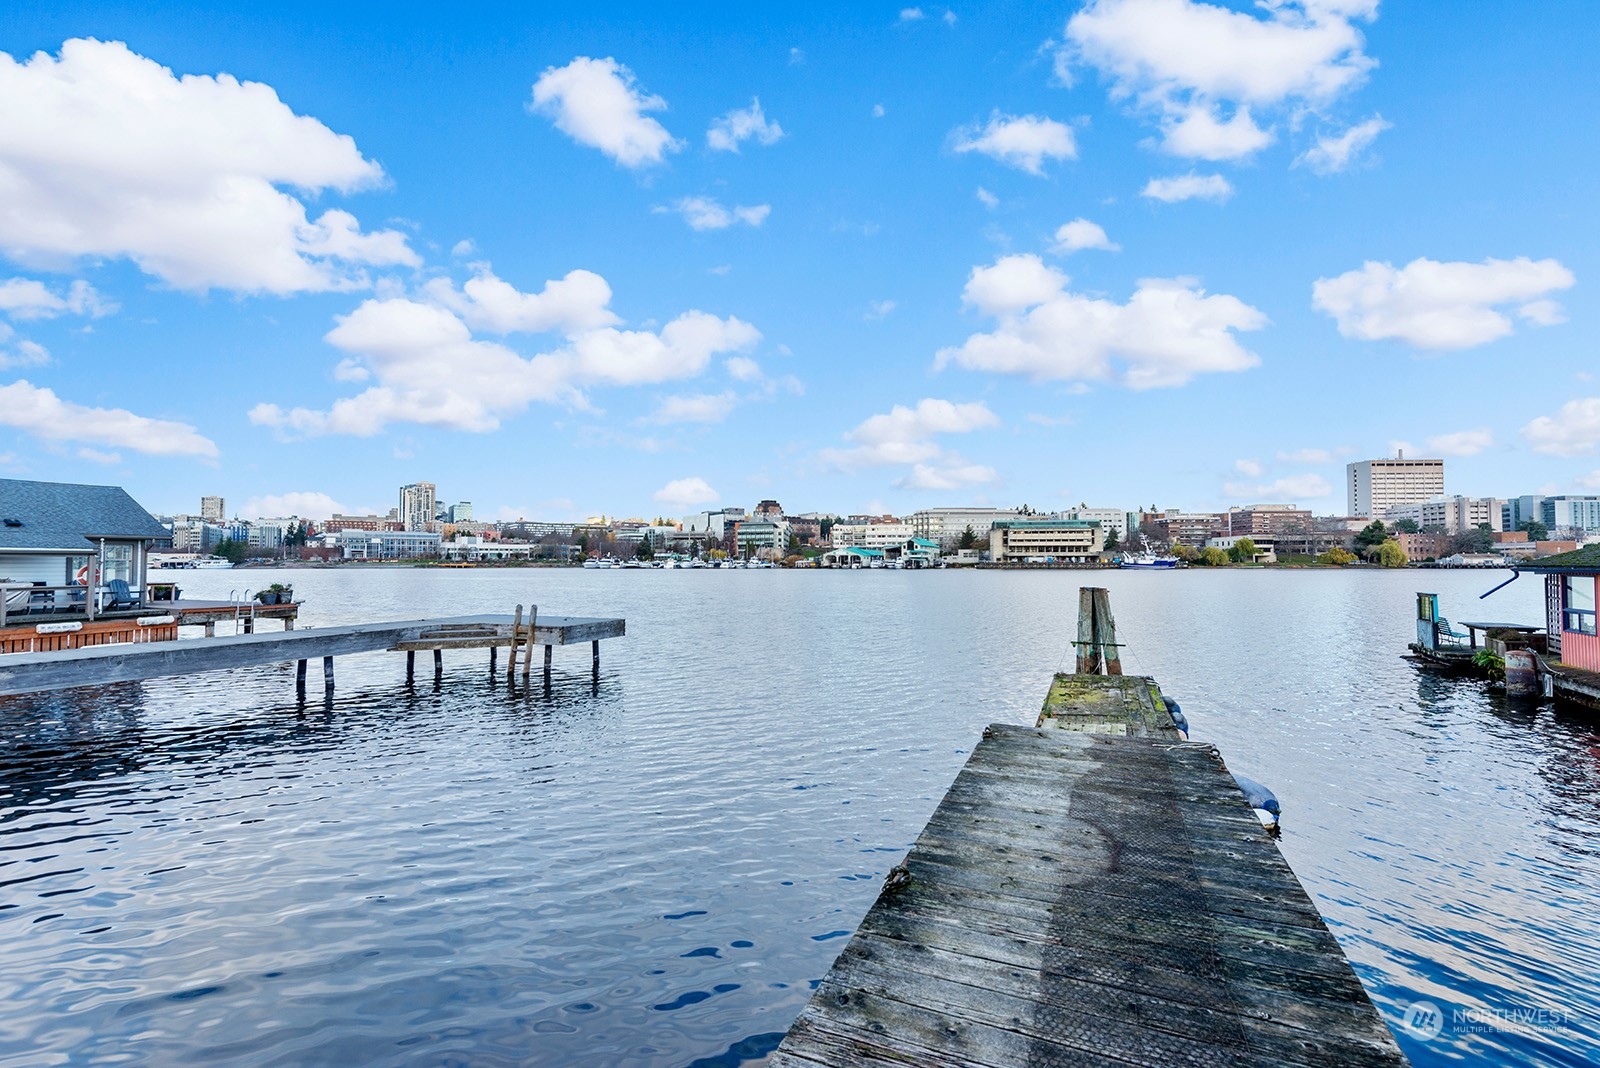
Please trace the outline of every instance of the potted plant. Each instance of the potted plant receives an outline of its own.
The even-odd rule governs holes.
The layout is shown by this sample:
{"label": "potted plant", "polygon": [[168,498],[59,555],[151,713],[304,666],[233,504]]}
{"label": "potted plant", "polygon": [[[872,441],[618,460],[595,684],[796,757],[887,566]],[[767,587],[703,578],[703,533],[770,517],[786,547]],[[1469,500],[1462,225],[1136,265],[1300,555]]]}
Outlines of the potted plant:
{"label": "potted plant", "polygon": [[259,603],[266,605],[288,604],[292,603],[293,590],[291,586],[287,586],[280,583],[274,583],[266,588],[257,592],[255,596]]}

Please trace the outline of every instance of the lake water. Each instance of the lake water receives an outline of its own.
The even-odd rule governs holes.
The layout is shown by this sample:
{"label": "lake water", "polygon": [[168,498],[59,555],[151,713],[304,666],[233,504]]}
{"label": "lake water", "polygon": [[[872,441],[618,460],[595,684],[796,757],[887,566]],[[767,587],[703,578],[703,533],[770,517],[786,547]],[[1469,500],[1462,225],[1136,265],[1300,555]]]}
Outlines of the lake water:
{"label": "lake water", "polygon": [[[553,691],[511,695],[488,679],[485,653],[448,653],[441,687],[422,657],[410,690],[399,653],[340,659],[336,699],[296,706],[291,665],[0,702],[0,1063],[211,1065],[733,1065],[759,1060],[785,1031],[990,722],[1032,723],[1053,670],[1068,663],[1080,583],[1109,586],[1130,672],[1153,674],[1233,767],[1272,786],[1284,804],[1283,850],[1415,1064],[1593,1063],[1600,1059],[1600,743],[1594,719],[1544,706],[1511,707],[1478,684],[1426,677],[1398,657],[1413,635],[1414,591],[1435,590],[1451,619],[1541,620],[1541,583],[1530,577],[1479,603],[1503,573],[1234,571],[1047,573],[347,569],[181,573],[187,595],[205,597],[291,579],[305,603],[301,626],[509,610],[520,600],[549,613],[626,616],[629,637],[604,643],[599,687],[591,687],[588,647],[556,650]],[[1444,1010],[1445,1032],[1425,1039],[1398,1026],[1405,1007],[1421,999]]]}

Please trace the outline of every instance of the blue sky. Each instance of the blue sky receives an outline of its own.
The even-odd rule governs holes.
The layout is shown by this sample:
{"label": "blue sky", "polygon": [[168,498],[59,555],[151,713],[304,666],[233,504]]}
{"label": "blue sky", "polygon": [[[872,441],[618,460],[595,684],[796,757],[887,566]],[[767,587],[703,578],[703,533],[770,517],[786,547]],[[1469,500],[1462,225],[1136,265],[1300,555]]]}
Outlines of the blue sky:
{"label": "blue sky", "polygon": [[390,508],[399,484],[424,479],[491,518],[669,514],[775,496],[790,510],[897,511],[959,503],[1191,508],[1290,500],[1341,513],[1343,463],[1407,445],[1410,455],[1446,454],[1449,490],[1480,495],[1600,489],[1595,135],[1597,21],[1584,3],[1409,5],[1352,0],[1206,6],[1189,0],[1103,0],[1087,5],[841,6],[784,14],[743,5],[669,12],[619,6],[588,18],[536,9],[276,5],[248,12],[81,4],[0,14],[0,472],[13,477],[121,483],[154,510],[194,510],[205,492],[247,511]]}

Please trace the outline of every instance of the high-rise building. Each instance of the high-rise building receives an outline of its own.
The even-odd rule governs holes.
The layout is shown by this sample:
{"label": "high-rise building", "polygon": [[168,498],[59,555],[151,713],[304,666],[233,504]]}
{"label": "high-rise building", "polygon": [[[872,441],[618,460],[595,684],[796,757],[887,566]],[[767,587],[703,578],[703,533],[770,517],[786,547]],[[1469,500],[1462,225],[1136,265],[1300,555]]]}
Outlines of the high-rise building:
{"label": "high-rise building", "polygon": [[448,518],[451,523],[473,522],[473,507],[471,503],[463,501],[451,506],[448,511]]}
{"label": "high-rise building", "polygon": [[1387,523],[1408,519],[1417,524],[1420,530],[1456,535],[1486,526],[1492,531],[1502,530],[1504,514],[1503,502],[1494,498],[1473,498],[1458,495],[1437,497],[1426,501],[1392,507],[1381,517]]}
{"label": "high-rise building", "polygon": [[1440,459],[1405,459],[1403,453],[1396,458],[1354,462],[1347,465],[1348,514],[1373,519],[1382,519],[1393,507],[1423,502],[1444,495],[1444,461]]}
{"label": "high-rise building", "polygon": [[401,487],[399,502],[398,517],[402,522],[404,531],[426,531],[436,518],[437,501],[435,484],[428,482],[419,482]]}
{"label": "high-rise building", "polygon": [[201,501],[201,518],[208,522],[221,522],[225,517],[225,499],[220,496],[202,496]]}
{"label": "high-rise building", "polygon": [[1541,519],[1550,531],[1571,530],[1591,531],[1600,530],[1600,496],[1588,495],[1558,495],[1544,498],[1541,503]]}

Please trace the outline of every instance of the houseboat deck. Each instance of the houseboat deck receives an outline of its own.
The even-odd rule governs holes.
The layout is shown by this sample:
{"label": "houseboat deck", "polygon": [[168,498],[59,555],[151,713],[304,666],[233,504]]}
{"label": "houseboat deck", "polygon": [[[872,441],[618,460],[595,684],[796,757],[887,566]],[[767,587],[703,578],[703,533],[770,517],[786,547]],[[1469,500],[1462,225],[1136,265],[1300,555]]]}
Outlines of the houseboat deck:
{"label": "houseboat deck", "polygon": [[[298,682],[303,686],[307,660],[323,658],[325,683],[332,688],[332,657],[375,651],[406,651],[409,678],[417,651],[434,651],[436,672],[440,671],[444,650],[490,649],[491,671],[501,646],[515,651],[539,644],[545,647],[544,671],[549,678],[552,646],[591,642],[597,672],[600,640],[625,635],[624,619],[538,615],[531,630],[521,622],[520,609],[517,615],[488,615],[401,621],[224,636],[184,641],[148,641],[131,644],[99,644],[89,647],[43,652],[19,652],[0,658],[0,696],[286,662],[299,661]],[[531,660],[523,661],[526,678]]]}

